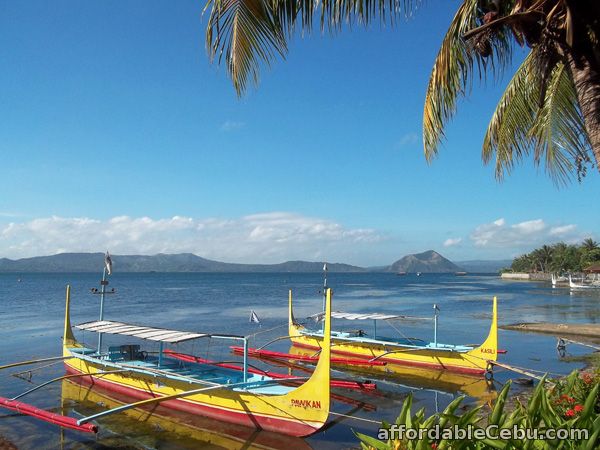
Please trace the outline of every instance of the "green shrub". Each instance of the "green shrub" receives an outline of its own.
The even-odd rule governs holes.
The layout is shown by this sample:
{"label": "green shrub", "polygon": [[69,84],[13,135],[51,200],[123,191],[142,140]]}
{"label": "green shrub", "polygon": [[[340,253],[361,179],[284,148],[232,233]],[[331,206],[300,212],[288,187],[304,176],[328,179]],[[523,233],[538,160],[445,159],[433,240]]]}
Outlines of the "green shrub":
{"label": "green shrub", "polygon": [[[510,382],[505,385],[487,416],[482,413],[483,406],[474,407],[461,414],[456,413],[464,398],[460,397],[451,402],[443,412],[427,417],[423,408],[412,415],[412,395],[406,399],[395,424],[382,423],[382,429],[391,430],[402,425],[405,429],[418,430],[432,429],[439,425],[437,436],[431,437],[424,432],[420,439],[409,439],[405,436],[401,437],[397,434],[384,441],[359,433],[355,433],[360,440],[363,449],[394,450],[404,449],[411,450],[422,450],[503,449],[578,449],[592,450],[600,447],[600,403],[599,399],[600,377],[587,373],[581,375],[576,371],[551,387],[546,386],[545,379],[536,387],[526,405],[518,401],[512,402],[512,411],[508,411],[507,399],[510,388]],[[561,430],[587,430],[587,439],[538,439],[541,433],[545,434],[548,429]],[[455,428],[463,430],[482,430],[490,425],[494,426],[494,433],[487,432],[489,437],[482,439],[459,439],[445,432]],[[511,430],[515,427],[521,435],[516,438],[501,438],[500,434],[503,429]],[[537,430],[538,438],[533,435],[533,430]]]}

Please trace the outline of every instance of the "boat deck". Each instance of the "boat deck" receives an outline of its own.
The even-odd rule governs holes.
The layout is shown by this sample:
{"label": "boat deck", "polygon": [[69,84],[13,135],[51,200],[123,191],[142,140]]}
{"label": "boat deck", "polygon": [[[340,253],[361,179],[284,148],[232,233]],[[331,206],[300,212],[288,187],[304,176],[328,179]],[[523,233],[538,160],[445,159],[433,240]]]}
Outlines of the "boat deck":
{"label": "boat deck", "polygon": [[186,382],[191,384],[208,385],[231,385],[248,383],[240,387],[232,387],[232,390],[237,391],[251,392],[256,394],[275,395],[281,395],[291,391],[293,387],[278,385],[264,385],[272,380],[269,376],[248,373],[245,383],[242,372],[231,369],[223,368],[210,364],[184,361],[170,357],[164,353],[159,365],[159,357],[152,355],[147,355],[143,358],[129,358],[127,354],[109,350],[109,352],[98,354],[96,350],[82,347],[69,349],[74,353],[81,355],[80,358],[88,361],[102,364],[110,369],[130,369],[134,372]]}
{"label": "boat deck", "polygon": [[[375,345],[379,345],[383,347],[391,347],[412,348],[421,350],[426,349],[445,351],[457,352],[461,353],[471,351],[475,347],[469,346],[427,342],[420,339],[412,338],[394,338],[379,336],[375,339],[360,335],[355,332],[332,331],[331,336],[333,343],[333,351],[335,351],[335,345],[336,341],[340,342],[349,343]],[[323,337],[322,331],[302,330],[299,332],[303,335],[321,338]]]}

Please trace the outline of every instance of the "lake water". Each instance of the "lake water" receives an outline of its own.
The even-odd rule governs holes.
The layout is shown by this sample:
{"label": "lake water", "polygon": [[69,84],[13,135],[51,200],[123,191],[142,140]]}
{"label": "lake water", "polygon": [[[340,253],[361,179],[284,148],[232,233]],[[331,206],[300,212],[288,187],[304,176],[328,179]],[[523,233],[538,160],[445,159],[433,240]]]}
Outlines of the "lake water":
{"label": "lake water", "polygon": [[[450,377],[433,372],[421,377],[409,372],[397,375],[336,372],[334,376],[373,379],[380,389],[372,394],[337,390],[330,424],[325,430],[306,439],[293,439],[184,415],[173,415],[161,408],[111,416],[99,421],[100,432],[96,437],[67,430],[0,409],[0,434],[18,447],[25,449],[78,448],[303,448],[326,449],[358,447],[352,430],[375,435],[378,421],[395,419],[407,394],[413,392],[415,409],[424,406],[430,414],[442,408],[463,392],[471,403],[485,403],[514,374],[497,370],[492,386],[478,378]],[[251,346],[258,346],[286,333],[288,289],[294,292],[296,317],[300,318],[318,312],[322,305],[321,274],[131,274],[115,273],[110,279],[110,288],[116,288],[116,295],[107,296],[104,318],[167,328],[253,336]],[[496,275],[406,275],[364,273],[343,274],[329,273],[329,284],[334,290],[334,309],[357,312],[371,311],[432,317],[434,302],[441,308],[438,342],[470,344],[480,343],[488,333],[493,295],[498,296],[500,324],[528,321],[569,322],[596,322],[600,316],[600,293],[571,292],[567,289],[553,289],[549,283],[503,281]],[[91,294],[90,288],[99,286],[99,277],[94,274],[0,274],[0,365],[23,360],[60,355],[66,284],[72,285],[72,322],[78,323],[98,319],[99,296]],[[557,356],[555,337],[499,330],[499,347],[508,351],[499,359],[512,365],[564,375],[584,363]],[[65,382],[51,384],[22,400],[43,408],[76,416],[111,407],[117,399]],[[42,369],[16,377],[11,375],[31,368],[25,367],[0,371],[0,396],[11,397],[41,382],[64,374],[62,363],[55,363]],[[398,330],[379,325],[377,332],[389,336],[402,335],[434,340],[431,322],[394,324]],[[201,343],[189,350],[221,360],[235,360],[225,347],[208,348]],[[568,356],[581,356],[590,350],[582,347],[568,346]],[[286,352],[290,350],[289,342],[279,341],[268,348]],[[251,309],[260,317],[261,325],[248,322]],[[94,337],[89,333],[82,338],[92,345]],[[265,368],[265,362],[253,360],[252,364]],[[118,341],[119,337],[105,337],[105,342]],[[369,325],[361,326],[369,333]]]}

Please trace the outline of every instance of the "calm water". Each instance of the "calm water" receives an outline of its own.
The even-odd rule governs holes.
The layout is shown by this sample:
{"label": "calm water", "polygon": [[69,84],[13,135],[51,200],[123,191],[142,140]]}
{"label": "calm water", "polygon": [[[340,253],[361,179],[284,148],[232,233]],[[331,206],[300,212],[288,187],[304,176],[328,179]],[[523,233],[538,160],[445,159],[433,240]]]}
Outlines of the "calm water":
{"label": "calm water", "polygon": [[[444,408],[455,396],[466,393],[472,403],[485,402],[512,375],[498,371],[492,389],[479,379],[441,376],[434,373],[419,378],[410,373],[396,375],[334,374],[376,380],[380,389],[375,395],[336,390],[341,397],[334,402],[331,425],[325,430],[305,440],[287,438],[182,415],[170,415],[159,407],[156,411],[135,411],[99,420],[100,432],[95,438],[72,431],[61,432],[58,427],[0,410],[0,434],[22,449],[65,448],[305,448],[325,449],[358,447],[352,430],[374,434],[377,427],[372,421],[394,420],[407,393],[413,392],[416,407],[424,406],[431,413]],[[258,346],[286,333],[287,290],[294,289],[296,318],[305,317],[318,311],[322,303],[319,289],[323,281],[319,274],[116,274],[109,281],[118,293],[107,298],[105,318],[149,325],[211,332],[254,335],[251,345]],[[391,274],[341,274],[329,273],[329,285],[334,288],[334,309],[358,312],[374,311],[424,316],[432,316],[434,302],[441,307],[439,342],[469,344],[480,343],[487,335],[491,314],[491,298],[498,295],[500,324],[527,321],[574,322],[596,322],[600,316],[600,293],[570,293],[568,289],[552,289],[549,283],[535,283],[502,281],[496,276],[410,275],[402,277]],[[0,274],[0,365],[20,360],[60,355],[65,285],[72,284],[72,322],[77,323],[97,319],[100,296],[90,294],[90,288],[98,286],[99,278],[93,274],[24,274],[20,283],[16,274]],[[557,357],[554,337],[499,330],[499,346],[509,352],[500,359],[510,364],[564,375],[582,364]],[[53,384],[22,399],[43,408],[78,416],[115,405],[115,399],[64,382]],[[16,368],[0,372],[0,396],[11,397],[45,380],[65,374],[59,362],[34,372],[31,381],[10,375],[28,368]],[[412,336],[433,340],[431,322],[417,324],[395,323],[396,330],[379,324],[379,334]],[[224,346],[208,348],[201,342],[189,351],[221,360],[235,359]],[[289,343],[280,341],[268,348],[289,352]],[[571,356],[583,355],[588,350],[572,346],[568,349]],[[261,326],[248,322],[251,309],[260,317]],[[93,346],[94,335],[76,335]],[[120,337],[105,337],[105,343],[119,342]],[[352,415],[367,420],[361,421],[341,416]],[[264,366],[264,362],[252,361],[256,366]]]}

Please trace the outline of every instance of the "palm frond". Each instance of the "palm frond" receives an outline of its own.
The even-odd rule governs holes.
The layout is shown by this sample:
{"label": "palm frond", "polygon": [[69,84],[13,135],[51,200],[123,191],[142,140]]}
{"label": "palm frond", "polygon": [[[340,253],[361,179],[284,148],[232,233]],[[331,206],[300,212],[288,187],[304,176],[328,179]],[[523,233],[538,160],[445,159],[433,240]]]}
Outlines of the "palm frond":
{"label": "palm frond", "polygon": [[477,67],[480,79],[485,77],[488,70],[498,75],[507,67],[512,54],[511,39],[508,33],[504,30],[497,30],[486,35],[484,44],[489,47],[489,54],[483,56],[477,52],[473,45],[463,39],[463,35],[480,24],[479,19],[478,0],[464,0],[453,19],[443,41],[433,67],[426,93],[423,121],[423,135],[425,156],[429,162],[437,155],[438,147],[444,136],[444,127],[447,122],[455,113],[457,99],[467,94],[471,86],[473,73]]}
{"label": "palm frond", "polygon": [[533,152],[535,164],[544,163],[546,170],[556,185],[566,184],[577,171],[577,159],[588,155],[591,148],[584,126],[583,118],[579,109],[574,85],[569,71],[561,62],[556,63],[547,80],[543,80],[544,75],[540,68],[538,51],[534,49],[523,62],[511,80],[499,102],[487,129],[482,150],[482,158],[486,164],[495,158],[495,172],[497,179],[502,180],[523,157]]}
{"label": "palm frond", "polygon": [[563,63],[559,63],[554,67],[547,83],[543,104],[537,113],[530,134],[534,147],[534,161],[539,164],[544,159],[546,170],[557,184],[565,184],[577,170],[577,162],[579,158],[586,158],[591,151],[591,144],[586,133],[582,114],[578,107],[577,95],[571,74],[567,67]]}
{"label": "palm frond", "polygon": [[519,161],[530,152],[531,146],[529,131],[534,122],[540,91],[540,75],[537,69],[535,55],[531,52],[516,72],[505,90],[498,104],[487,129],[482,150],[482,159],[487,165],[495,155],[496,162],[495,167],[496,178],[502,180],[505,172],[510,174],[515,162]]}
{"label": "palm frond", "polygon": [[287,44],[285,35],[278,17],[273,12],[269,5],[261,0],[210,0],[206,5],[205,10],[212,5],[206,33],[206,44],[211,61],[218,57],[219,64],[225,55],[227,70],[239,96],[247,89],[249,78],[258,84],[260,64],[261,60],[269,65],[278,53],[283,58],[287,52]]}
{"label": "palm frond", "polygon": [[345,25],[351,26],[355,22],[366,25],[376,20],[393,25],[397,17],[404,13],[411,13],[422,0],[208,0],[203,11],[211,10],[206,33],[206,46],[212,63],[216,58],[219,63],[225,58],[228,73],[239,96],[247,90],[249,79],[258,84],[261,63],[269,65],[278,56],[285,57],[287,50],[287,40],[293,37],[298,28],[309,33],[312,29],[314,16],[320,16],[320,31],[338,32]]}

